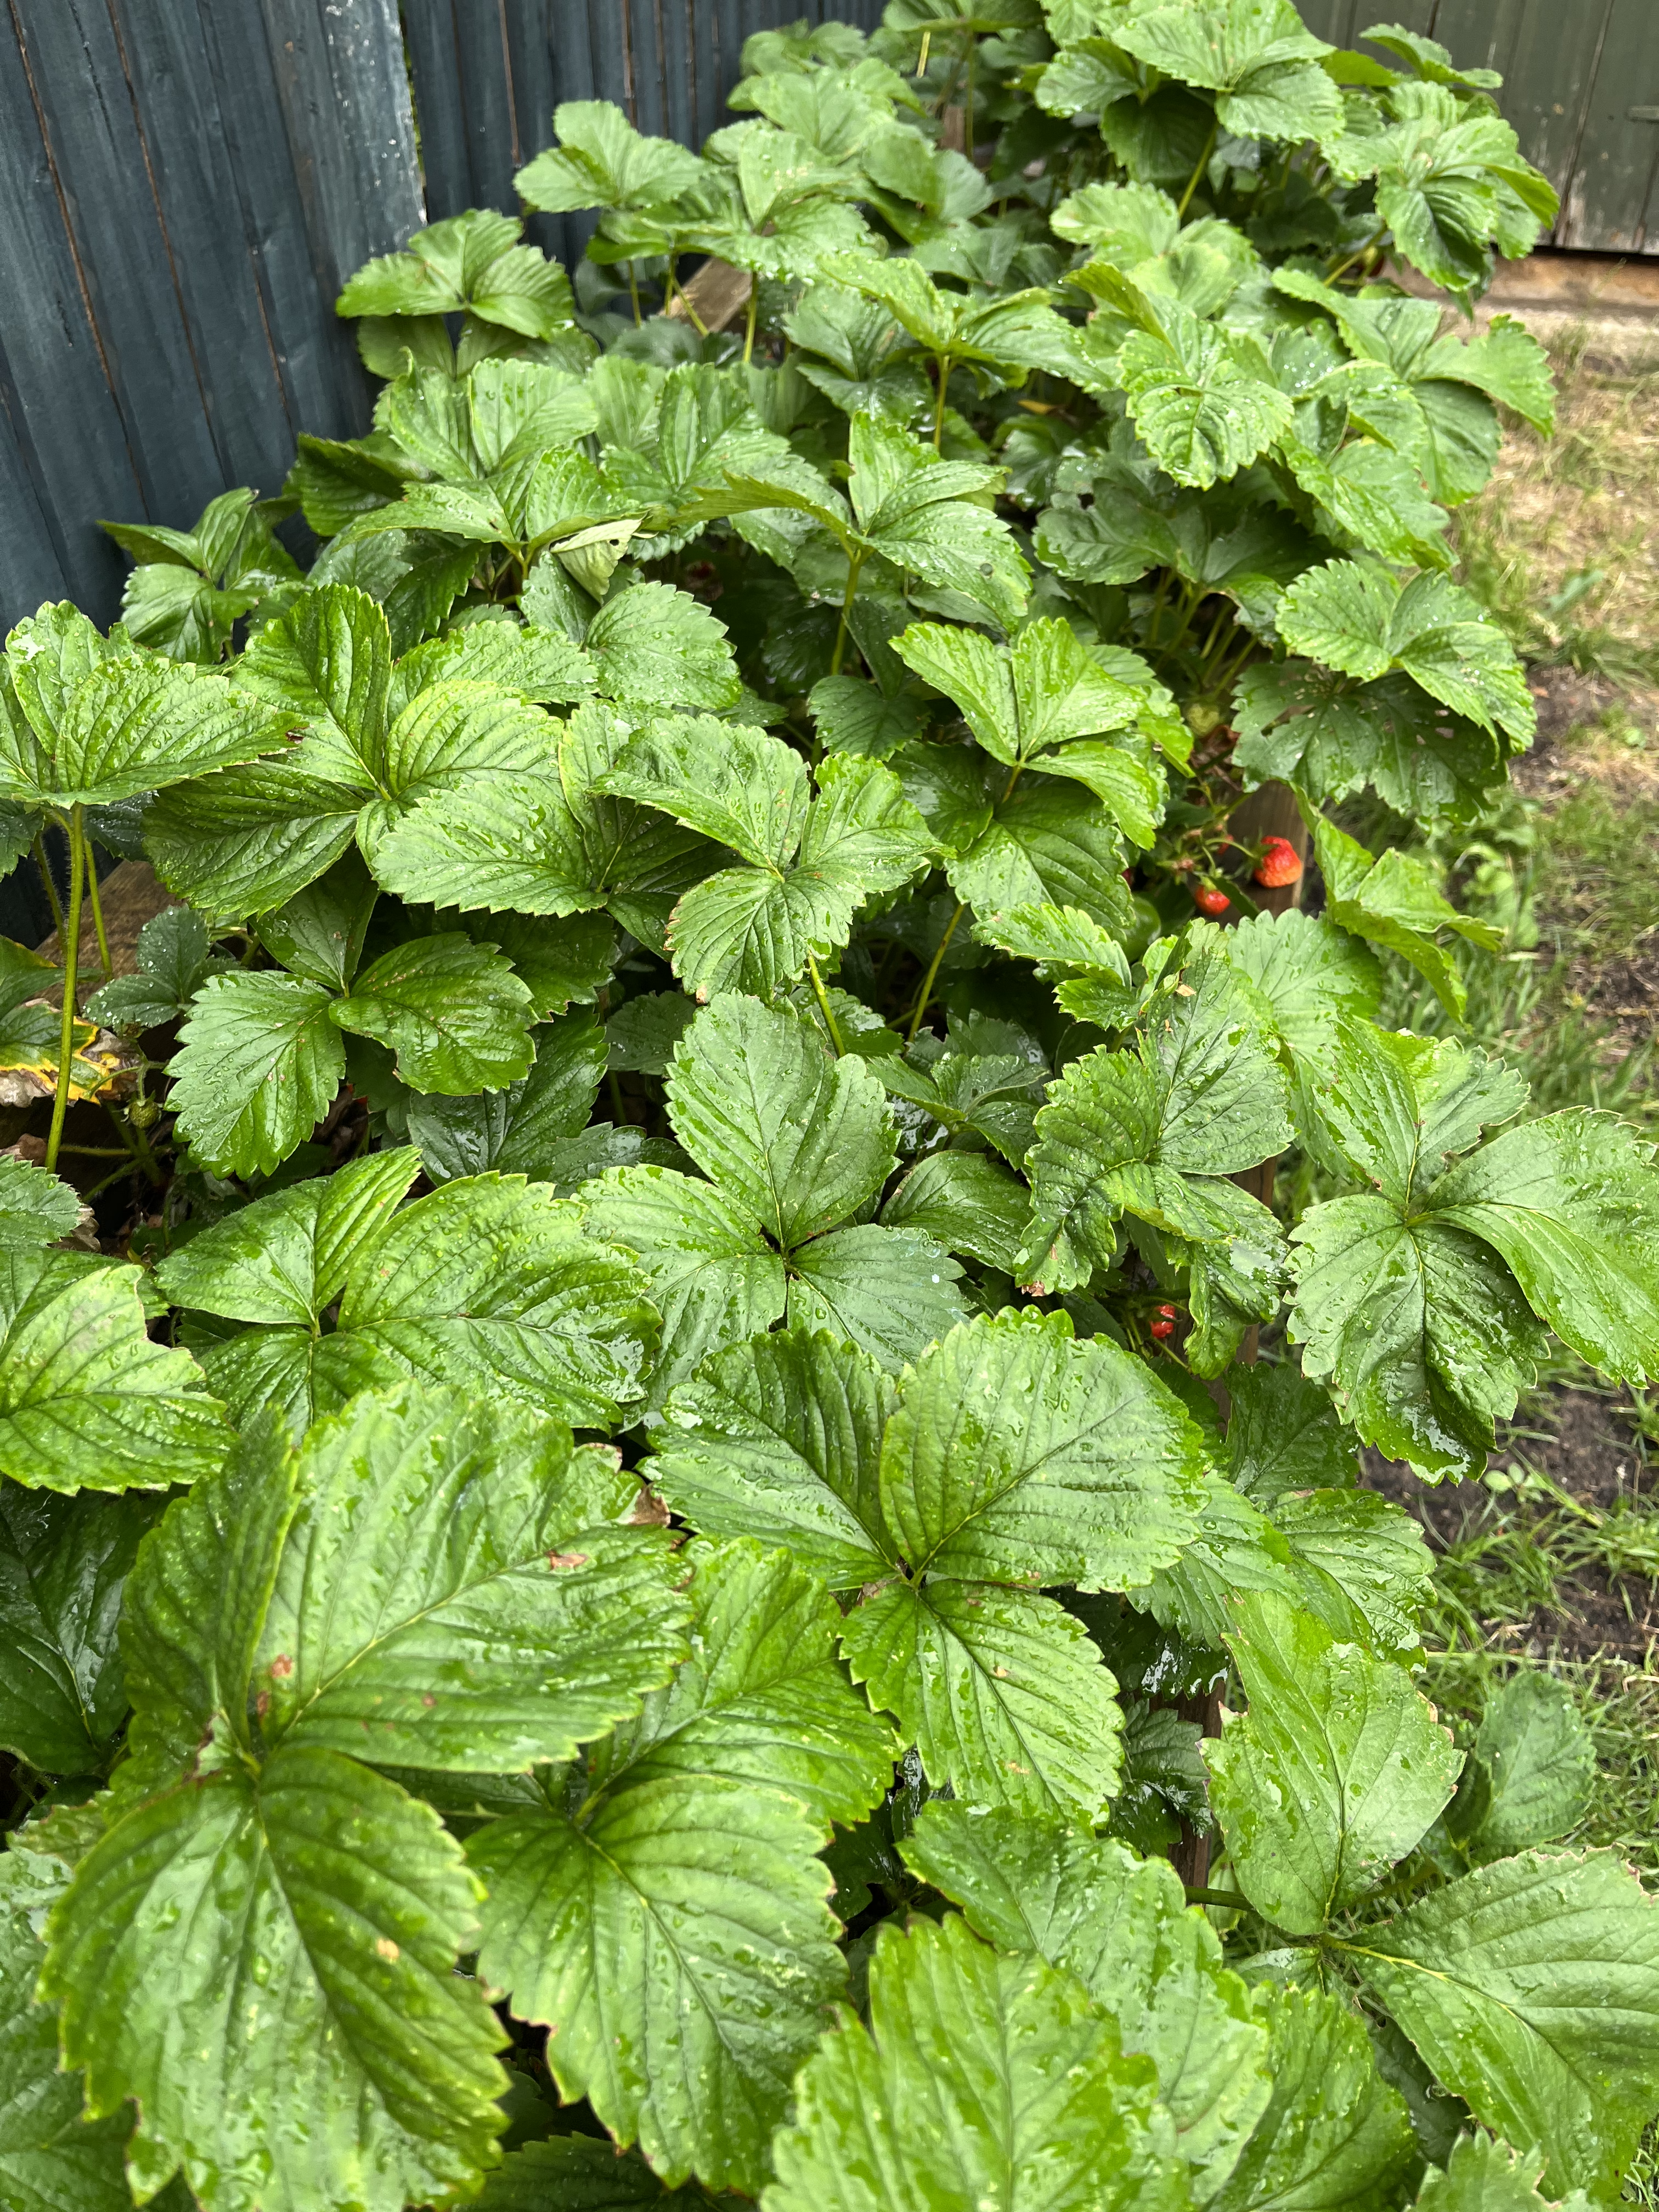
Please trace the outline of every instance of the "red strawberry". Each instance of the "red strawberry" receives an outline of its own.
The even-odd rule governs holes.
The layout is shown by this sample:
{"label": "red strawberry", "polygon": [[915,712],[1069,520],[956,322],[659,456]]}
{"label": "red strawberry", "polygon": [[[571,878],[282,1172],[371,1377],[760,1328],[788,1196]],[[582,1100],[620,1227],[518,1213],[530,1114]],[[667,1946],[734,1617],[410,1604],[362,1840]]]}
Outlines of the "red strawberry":
{"label": "red strawberry", "polygon": [[1154,1339],[1161,1341],[1168,1339],[1174,1334],[1176,1326],[1175,1320],[1160,1316],[1153,1320],[1150,1326],[1150,1333]]}
{"label": "red strawberry", "polygon": [[1296,883],[1303,874],[1304,864],[1292,844],[1283,836],[1270,836],[1265,842],[1261,858],[1254,872],[1255,881],[1267,888],[1279,888]]}
{"label": "red strawberry", "polygon": [[1174,1304],[1161,1304],[1157,1311],[1162,1316],[1172,1321],[1176,1317],[1177,1310]]}
{"label": "red strawberry", "polygon": [[1206,884],[1195,888],[1193,894],[1196,905],[1205,914],[1212,917],[1218,917],[1230,910],[1231,902],[1227,893],[1215,884]]}

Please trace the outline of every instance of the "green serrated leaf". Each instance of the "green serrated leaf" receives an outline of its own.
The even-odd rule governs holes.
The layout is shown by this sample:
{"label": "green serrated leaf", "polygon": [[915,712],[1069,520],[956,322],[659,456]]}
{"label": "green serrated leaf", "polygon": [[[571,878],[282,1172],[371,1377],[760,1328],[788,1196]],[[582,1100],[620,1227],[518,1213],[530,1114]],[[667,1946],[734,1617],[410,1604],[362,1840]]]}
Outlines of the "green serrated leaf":
{"label": "green serrated leaf", "polygon": [[935,1238],[919,1228],[864,1224],[837,1231],[796,1249],[790,1256],[787,1314],[792,1328],[828,1329],[874,1355],[890,1372],[896,1373],[951,1328],[965,1311],[957,1285],[963,1270]]}
{"label": "green serrated leaf", "polygon": [[412,940],[386,954],[357,975],[348,996],[330,1005],[330,1017],[337,1027],[385,1044],[396,1054],[398,1076],[414,1090],[456,1097],[501,1089],[524,1077],[533,1061],[532,992],[504,958],[459,933]]}
{"label": "green serrated leaf", "polygon": [[117,1637],[122,1589],[142,1537],[160,1510],[156,1500],[137,1495],[67,1500],[0,1483],[0,1745],[41,1771],[66,1775],[96,1774],[106,1765],[125,1714],[127,1699]]}
{"label": "green serrated leaf", "polygon": [[278,1752],[256,1777],[234,1765],[139,1804],[117,1819],[83,1860],[50,1921],[42,1988],[62,2008],[61,2033],[68,2063],[86,2068],[88,2112],[112,2115],[131,2096],[143,2115],[128,2151],[129,2176],[149,2194],[177,2170],[222,2212],[307,2207],[354,2195],[366,2209],[392,2212],[410,2197],[474,2185],[490,2157],[503,2076],[493,2054],[503,2038],[477,1984],[455,1974],[456,1955],[477,1942],[477,1887],[434,1812],[337,1753],[295,1746]]}
{"label": "green serrated leaf", "polygon": [[720,998],[701,1012],[676,1048],[667,1089],[675,1135],[698,1165],[787,1251],[845,1220],[878,1192],[896,1158],[895,1138],[880,1085],[860,1060],[830,1058],[809,1024],[793,1013],[735,995]]}
{"label": "green serrated leaf", "polygon": [[1480,1864],[1558,1839],[1576,1828],[1589,1804],[1596,1772],[1594,1742],[1567,1686],[1549,1674],[1529,1668],[1513,1674],[1489,1700],[1459,1794],[1447,1821],[1471,1862]]}
{"label": "green serrated leaf", "polygon": [[1037,1118],[1037,1144],[1029,1161],[1033,1192],[1032,1230],[1019,1261],[1024,1277],[1058,1291],[1087,1280],[1090,1262],[1112,1263],[1116,1217],[1125,1212],[1195,1244],[1262,1242],[1270,1270],[1273,1227],[1227,1178],[1277,1153],[1290,1139],[1283,1074],[1263,1036],[1261,1003],[1228,963],[1202,954],[1182,975],[1185,989],[1158,998],[1148,1030],[1132,1052],[1112,1054],[1103,1048],[1068,1067]]}
{"label": "green serrated leaf", "polygon": [[[643,1375],[659,1328],[638,1271],[623,1255],[582,1235],[579,1208],[555,1198],[549,1186],[494,1174],[458,1179],[351,1237],[332,1329],[321,1331],[312,1320],[243,1329],[203,1346],[204,1363],[239,1419],[261,1403],[279,1407],[298,1431],[364,1387],[393,1388],[410,1377],[518,1399],[577,1425],[608,1425],[643,1392]],[[250,1227],[228,1238],[209,1230],[175,1262],[174,1294],[198,1297],[228,1320],[264,1322],[270,1310],[270,1290],[242,1261],[240,1236],[256,1235],[287,1200],[295,1208],[301,1244],[309,1231],[302,1210],[315,1183],[257,1201],[235,1220]],[[412,1150],[397,1169],[408,1178],[419,1164]],[[215,1277],[204,1289],[198,1268],[211,1263]]]}
{"label": "green serrated leaf", "polygon": [[856,1824],[882,1799],[901,1746],[849,1686],[835,1657],[842,1614],[817,1577],[751,1541],[698,1543],[688,1553],[695,1569],[689,1593],[694,1613],[691,1655],[666,1689],[647,1695],[638,1721],[617,1728],[589,1759],[594,1786],[637,1785],[657,1777],[702,1775],[787,1790],[799,1798],[829,1835],[831,1823]]}
{"label": "green serrated leaf", "polygon": [[1214,1801],[1240,1886],[1267,1920],[1292,1934],[1313,1935],[1358,1899],[1420,1839],[1449,1798],[1462,1759],[1403,1669],[1336,1638],[1320,1623],[1279,1597],[1254,1594],[1241,1600],[1230,1644],[1250,1702],[1247,1715],[1227,1718],[1221,1740],[1206,1747]]}
{"label": "green serrated leaf", "polygon": [[1077,1976],[1097,2003],[1116,2021],[1124,2051],[1146,2053],[1158,2068],[1159,2095],[1176,2122],[1177,2148],[1189,2166],[1193,2202],[1207,2204],[1226,2180],[1268,2102],[1267,2036],[1254,2018],[1245,1985],[1223,1966],[1220,1943],[1201,1911],[1188,1906],[1181,1883],[1166,1860],[1139,1861],[1121,1844],[1068,1827],[1035,1826],[1006,1812],[974,1810],[936,1802],[927,1808],[900,1850],[910,1868],[960,1905],[974,1930],[1004,1951],[1037,1954],[1055,1967]]}
{"label": "green serrated leaf", "polygon": [[125,2212],[132,2201],[123,2167],[123,2148],[130,2124],[125,2112],[91,2122],[83,2119],[82,2084],[60,2069],[57,2021],[52,2008],[36,1998],[35,1986],[45,1953],[30,1924],[30,1913],[51,1900],[56,1884],[26,1891],[20,1877],[31,1855],[13,1850],[0,1869],[0,2189],[11,2212]]}
{"label": "green serrated leaf", "polygon": [[85,1255],[0,1255],[0,1474],[27,1486],[58,1491],[151,1489],[193,1481],[219,1464],[229,1437],[202,1371],[189,1354],[149,1340],[137,1268],[87,1261]]}
{"label": "green serrated leaf", "polygon": [[471,1773],[520,1772],[574,1757],[579,1747],[637,1714],[643,1693],[660,1688],[685,1650],[676,1571],[662,1532],[617,1527],[636,1486],[609,1457],[572,1452],[568,1430],[515,1406],[507,1415],[449,1391],[406,1390],[388,1401],[366,1395],[308,1432],[298,1462],[298,1504],[284,1542],[255,1668],[264,1741],[319,1747],[385,1765]]}
{"label": "green serrated leaf", "polygon": [[800,2075],[794,2118],[774,2147],[777,2179],[766,2192],[769,2212],[863,2212],[872,2202],[933,2203],[949,2212],[997,2203],[1012,2212],[1102,2212],[1161,2201],[1170,2186],[1169,2123],[1156,2105],[1152,2062],[1122,2054],[1109,2018],[1091,2005],[1075,1982],[1035,1958],[1000,1958],[953,1915],[939,1925],[918,1918],[904,1935],[890,1925],[881,1930],[870,1972],[870,2027],[844,2012]]}
{"label": "green serrated leaf", "polygon": [[671,1772],[597,1791],[572,1814],[549,1808],[489,1822],[471,1838],[468,1858],[489,1887],[479,1969],[522,2019],[557,2027],[547,2045],[547,2062],[563,2097],[584,2095],[619,2141],[638,2141],[658,2172],[672,2184],[696,2172],[705,2183],[756,2190],[764,2172],[767,2142],[787,2106],[792,2075],[815,2040],[817,2009],[843,1982],[817,1824],[796,1798],[744,1781]]}
{"label": "green serrated leaf", "polygon": [[429,1177],[434,1183],[493,1170],[557,1182],[556,1170],[570,1157],[568,1146],[586,1127],[605,1070],[606,1037],[590,1012],[581,1010],[530,1032],[535,1059],[528,1074],[501,1092],[459,1098],[419,1097],[409,1101],[409,1130]]}
{"label": "green serrated leaf", "polygon": [[1544,2181],[1553,2193],[1578,2187],[1609,2201],[1659,2100],[1659,1913],[1632,1872],[1611,1851],[1584,1855],[1525,1853],[1462,1878],[1345,1942],[1344,1950],[1448,2087],[1464,2098],[1475,2117],[1509,2141],[1525,2142],[1545,2154]]}
{"label": "green serrated leaf", "polygon": [[278,972],[242,972],[210,978],[194,996],[170,1070],[179,1129],[200,1158],[223,1174],[270,1174],[303,1141],[330,1108],[345,1073],[345,1051],[331,1015],[335,1002],[326,987]]}
{"label": "green serrated leaf", "polygon": [[649,1467],[650,1480],[692,1525],[718,1536],[752,1535],[767,1545],[781,1545],[836,1590],[886,1577],[898,1553],[883,1516],[878,1477],[883,1428],[895,1402],[893,1386],[875,1358],[822,1332],[757,1336],[716,1356],[671,1395]]}
{"label": "green serrated leaf", "polygon": [[903,1736],[915,1742],[928,1781],[974,1805],[1009,1805],[1034,1818],[1101,1820],[1120,1779],[1121,1713],[1115,1699],[1116,1683],[1081,1624],[1053,1600],[1026,1591],[936,1578],[924,1584],[891,1582],[854,1607],[842,1626],[842,1647],[855,1680],[864,1684],[872,1704],[895,1714]]}
{"label": "green serrated leaf", "polygon": [[1356,2010],[1339,1995],[1264,1983],[1254,1992],[1253,2012],[1267,2031],[1271,2096],[1231,2176],[1215,2201],[1215,2212],[1256,2212],[1256,2208],[1285,2208],[1285,2212],[1339,2212],[1339,2207],[1378,2208],[1396,2203],[1419,2153],[1405,2102],[1380,2076],[1370,2038]]}

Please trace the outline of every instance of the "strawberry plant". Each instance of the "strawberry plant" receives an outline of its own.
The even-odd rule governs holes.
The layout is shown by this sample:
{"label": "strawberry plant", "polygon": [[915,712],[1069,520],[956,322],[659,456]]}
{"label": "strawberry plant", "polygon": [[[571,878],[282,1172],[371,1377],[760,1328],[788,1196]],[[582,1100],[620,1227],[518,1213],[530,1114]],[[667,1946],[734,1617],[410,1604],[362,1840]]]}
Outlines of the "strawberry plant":
{"label": "strawberry plant", "polygon": [[[225,2212],[763,2203],[772,2212],[1610,2205],[1659,2106],[1659,1911],[1615,1856],[1568,1848],[1590,1774],[1583,1727],[1542,1675],[1522,1674],[1463,1752],[1419,1687],[1428,1555],[1413,1520],[1358,1480],[1364,1445],[1439,1483],[1476,1475],[1553,1335],[1611,1378],[1659,1376],[1659,1180],[1649,1147],[1607,1113],[1530,1113],[1523,1077],[1460,1039],[1468,969],[1491,933],[1448,902],[1413,835],[1478,816],[1532,734],[1532,698],[1505,638],[1455,580],[1446,525],[1494,464],[1503,407],[1548,425],[1549,374],[1519,325],[1456,320],[1553,210],[1477,71],[1401,28],[1335,52],[1277,0],[893,0],[882,30],[769,30],[749,42],[732,124],[693,153],[580,102],[519,179],[527,207],[597,215],[574,279],[488,210],[438,223],[352,277],[339,303],[382,387],[367,436],[302,440],[279,498],[228,492],[188,532],[114,527],[135,562],[121,627],[48,606],[11,631],[0,677],[0,831],[13,860],[61,831],[72,858],[61,968],[10,947],[4,1059],[52,1091],[43,1162],[0,1158],[0,1730],[14,1805],[0,1869],[0,2203],[77,2212],[144,2202]],[[92,845],[147,856],[174,900],[112,977]],[[714,253],[750,276],[739,331],[706,331],[685,264]],[[1379,1026],[1385,963],[1405,962],[1445,1006],[1433,1039]],[[316,549],[303,568],[273,530],[300,516]]]}

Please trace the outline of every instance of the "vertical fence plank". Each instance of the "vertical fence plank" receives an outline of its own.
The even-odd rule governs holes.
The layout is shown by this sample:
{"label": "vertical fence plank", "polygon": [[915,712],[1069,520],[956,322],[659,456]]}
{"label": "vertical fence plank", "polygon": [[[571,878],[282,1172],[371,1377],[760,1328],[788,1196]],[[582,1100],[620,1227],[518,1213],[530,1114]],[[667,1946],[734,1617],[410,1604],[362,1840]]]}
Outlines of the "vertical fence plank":
{"label": "vertical fence plank", "polygon": [[70,593],[103,622],[115,613],[126,561],[96,527],[100,517],[189,524],[209,498],[238,482],[275,491],[301,427],[344,435],[368,424],[370,388],[332,303],[345,274],[419,224],[421,208],[396,0],[12,0],[0,21],[0,281],[9,307],[0,350],[0,629],[47,596]]}
{"label": "vertical fence plank", "polygon": [[0,38],[0,289],[12,307],[0,325],[0,405],[9,435],[4,476],[6,528],[0,530],[0,629],[46,599],[69,594],[99,607],[115,604],[123,563],[114,547],[94,526],[95,514],[129,508],[142,496],[118,401],[104,363],[30,79],[29,56],[13,38]]}
{"label": "vertical fence plank", "polygon": [[175,269],[160,217],[112,21],[103,0],[13,0],[36,100],[55,165],[70,244],[125,428],[143,514],[172,524],[189,522],[223,480],[208,418],[204,383],[181,311]]}
{"label": "vertical fence plank", "polygon": [[1563,193],[1563,215],[1556,234],[1562,244],[1608,252],[1659,254],[1659,15],[1650,0],[1612,0],[1586,108],[1585,121]]}

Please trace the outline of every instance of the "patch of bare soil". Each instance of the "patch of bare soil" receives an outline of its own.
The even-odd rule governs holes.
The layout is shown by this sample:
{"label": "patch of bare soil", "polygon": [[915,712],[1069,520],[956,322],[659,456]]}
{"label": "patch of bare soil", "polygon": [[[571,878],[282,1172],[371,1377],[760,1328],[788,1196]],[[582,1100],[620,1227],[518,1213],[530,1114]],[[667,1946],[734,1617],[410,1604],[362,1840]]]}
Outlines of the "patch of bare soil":
{"label": "patch of bare soil", "polygon": [[[1534,1412],[1526,1431],[1525,1461],[1595,1518],[1581,1522],[1560,1506],[1525,1504],[1512,1493],[1495,1495],[1479,1480],[1430,1486],[1405,1466],[1368,1449],[1362,1457],[1361,1482],[1404,1507],[1423,1526],[1431,1550],[1439,1554],[1490,1541],[1494,1595],[1519,1595],[1532,1580],[1554,1583],[1551,1599],[1511,1605],[1486,1624],[1493,1640],[1536,1656],[1552,1651],[1573,1661],[1608,1656],[1643,1665],[1659,1642],[1659,1582],[1608,1563],[1614,1547],[1597,1545],[1597,1525],[1640,1505],[1659,1504],[1659,1468],[1646,1463],[1636,1441],[1628,1401],[1588,1391],[1561,1389]],[[1528,1547],[1559,1546],[1566,1571],[1555,1577],[1505,1571]]]}

